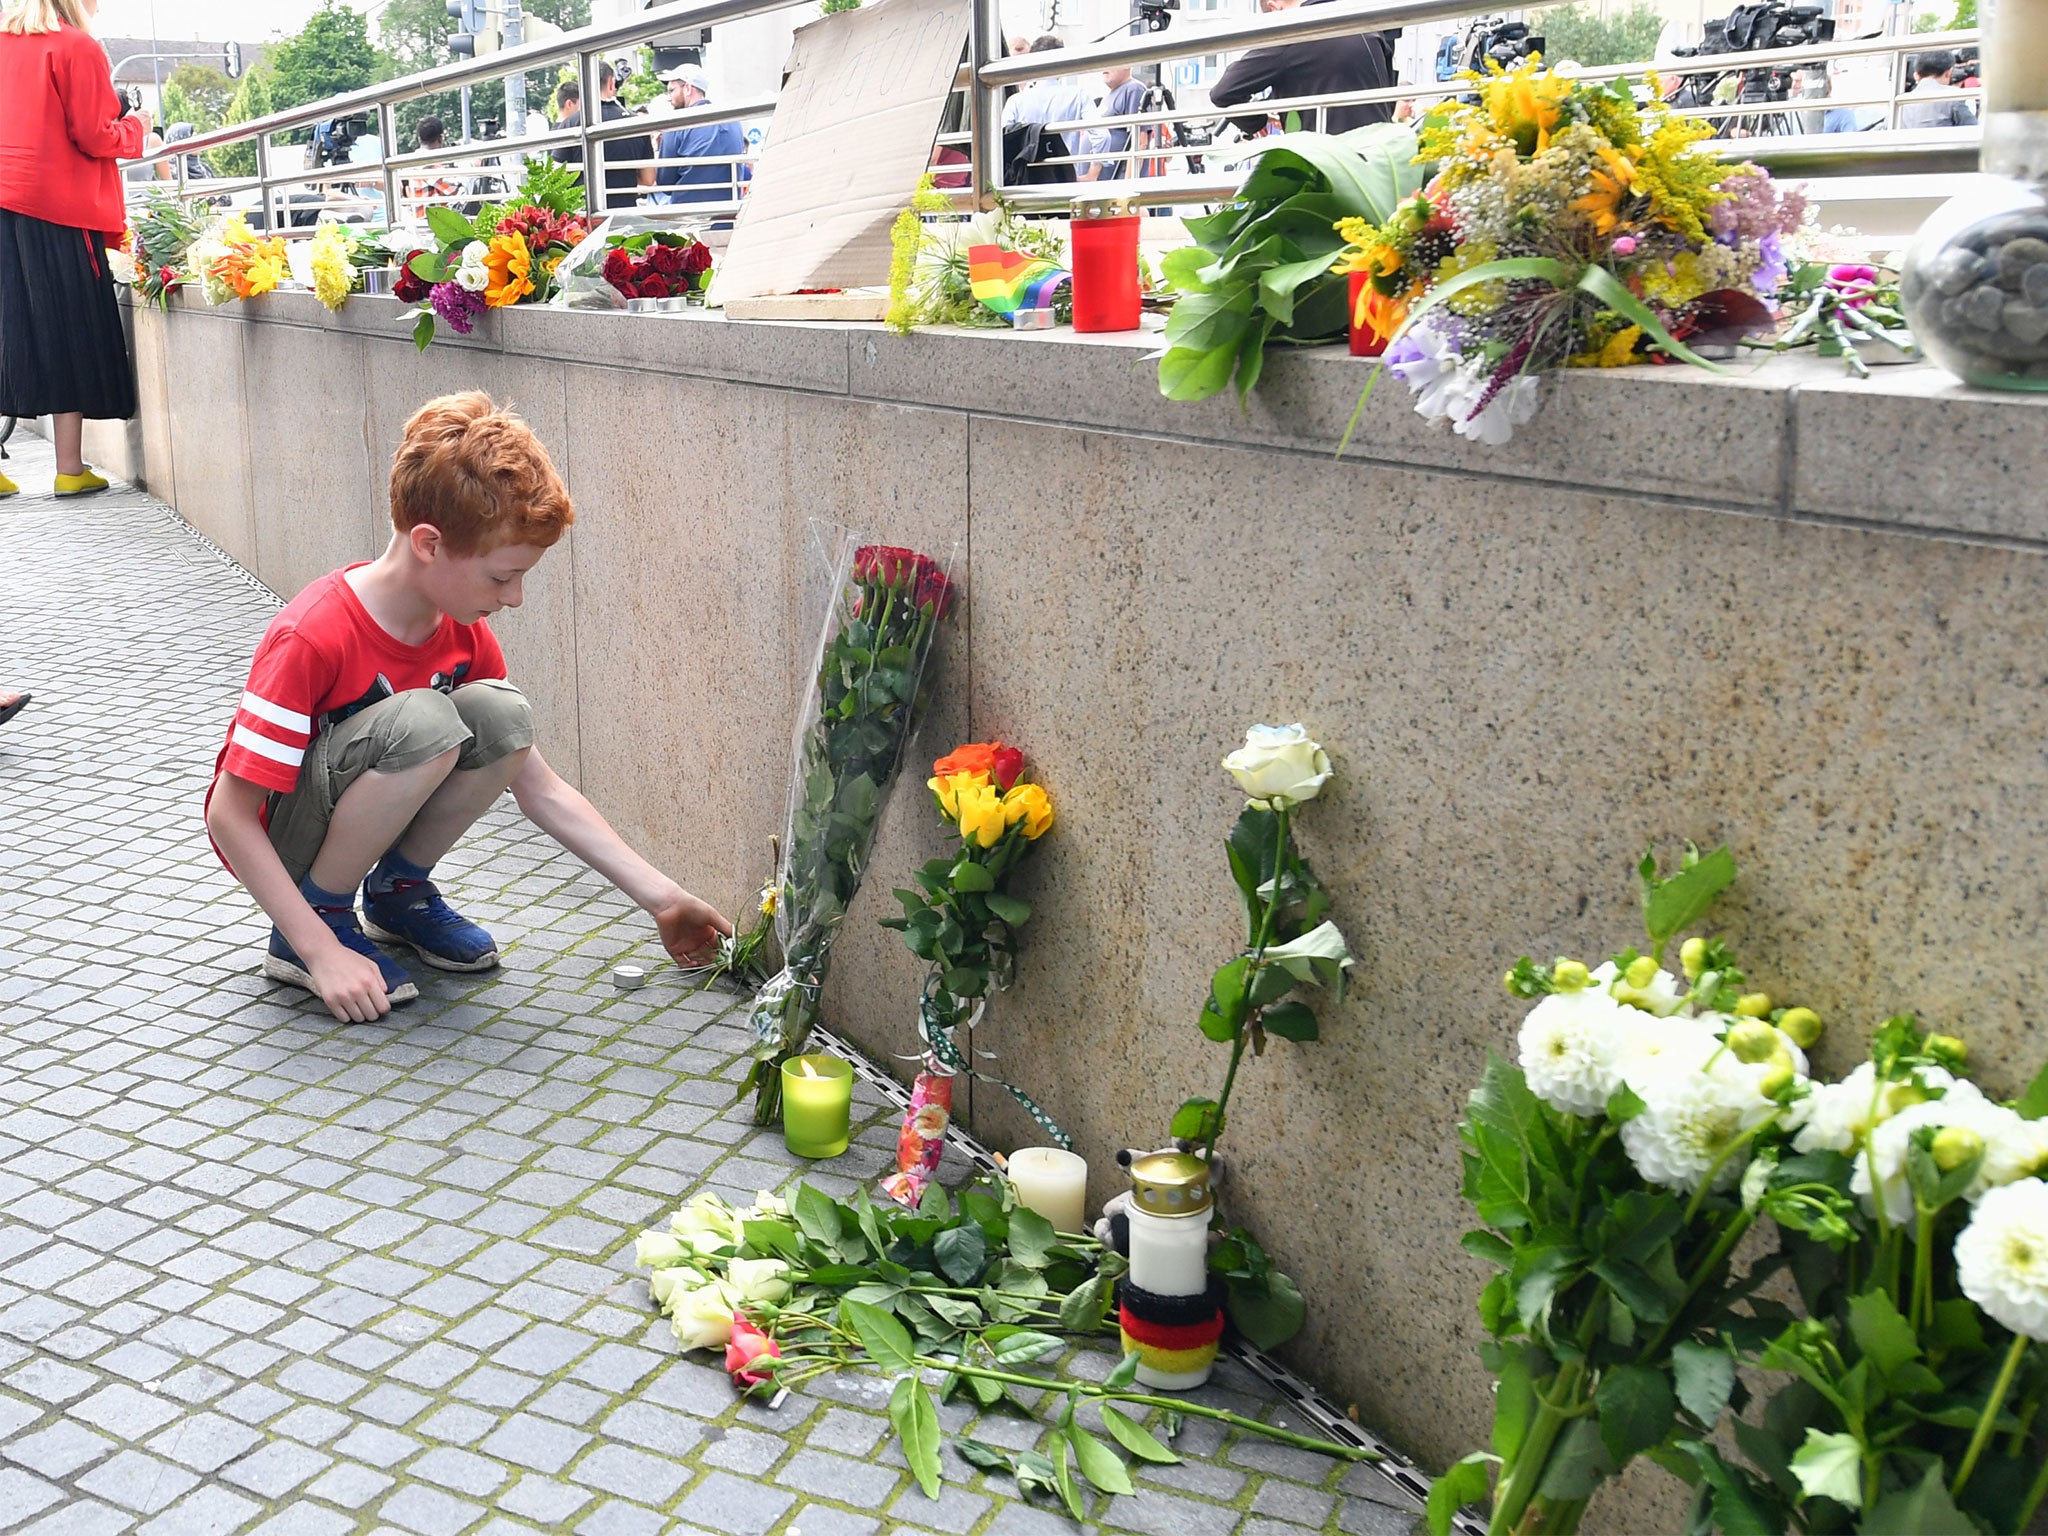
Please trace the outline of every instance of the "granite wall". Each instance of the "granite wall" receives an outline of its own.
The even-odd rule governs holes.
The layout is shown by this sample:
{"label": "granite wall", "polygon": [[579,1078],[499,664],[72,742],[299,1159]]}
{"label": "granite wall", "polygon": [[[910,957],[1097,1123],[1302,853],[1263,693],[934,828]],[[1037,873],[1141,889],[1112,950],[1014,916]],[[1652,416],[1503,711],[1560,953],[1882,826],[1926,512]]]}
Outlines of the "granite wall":
{"label": "granite wall", "polygon": [[[528,414],[572,486],[580,520],[499,629],[543,717],[542,749],[669,870],[734,911],[749,902],[782,814],[789,732],[808,637],[791,629],[810,517],[836,518],[927,549],[959,542],[969,595],[938,664],[926,750],[993,735],[1024,745],[1059,803],[1060,825],[1024,881],[1036,908],[1017,988],[994,1007],[981,1042],[1074,1133],[1107,1197],[1116,1146],[1154,1141],[1180,1098],[1217,1085],[1224,1058],[1193,1026],[1208,973],[1236,942],[1236,899],[1219,846],[1240,804],[1217,762],[1251,721],[1303,721],[1330,749],[1339,777],[1298,825],[1360,960],[1356,991],[1310,1047],[1278,1043],[1242,1074],[1230,1145],[1235,1207],[1304,1286],[1311,1319],[1289,1358],[1429,1464],[1483,1441],[1488,1385],[1472,1354],[1479,1267],[1461,1254],[1455,1119],[1488,1049],[1508,1047],[1519,1012],[1498,978],[1519,953],[1600,955],[1636,934],[1633,863],[1646,841],[1730,840],[1744,874],[1717,914],[1762,985],[1816,1005],[1833,1026],[1821,1061],[1841,1069],[1877,1020],[1909,1008],[1969,1037],[1989,1085],[2013,1091],[2040,1064],[2048,712],[2048,400],[1975,395],[1917,368],[1854,383],[1831,364],[1784,362],[1718,379],[1672,368],[1575,375],[1551,386],[1539,422],[1499,451],[1426,430],[1392,386],[1376,392],[1351,456],[1331,457],[1364,369],[1332,353],[1276,354],[1250,407],[1161,401],[1138,339],[955,334],[513,311],[418,355],[387,300],[356,299],[336,318],[299,295],[137,317],[145,416],[93,444],[283,592],[382,544],[382,472],[408,412],[437,392],[481,386]],[[831,978],[829,1018],[878,1056],[910,1050],[915,962],[879,928],[896,875],[942,843],[922,794],[899,795]],[[1015,1106],[983,1089],[974,1122],[998,1146],[1029,1139]]]}

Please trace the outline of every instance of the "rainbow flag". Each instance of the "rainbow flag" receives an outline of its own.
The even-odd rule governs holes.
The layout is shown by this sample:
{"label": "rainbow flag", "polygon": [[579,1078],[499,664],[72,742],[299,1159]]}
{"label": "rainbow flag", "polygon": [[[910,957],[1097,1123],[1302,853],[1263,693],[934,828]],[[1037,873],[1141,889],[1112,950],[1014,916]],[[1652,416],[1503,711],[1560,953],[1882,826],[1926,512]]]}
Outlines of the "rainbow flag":
{"label": "rainbow flag", "polygon": [[1024,309],[1051,307],[1056,289],[1071,282],[1071,273],[1048,260],[991,244],[971,246],[968,251],[969,273],[973,297],[994,313],[1007,316]]}

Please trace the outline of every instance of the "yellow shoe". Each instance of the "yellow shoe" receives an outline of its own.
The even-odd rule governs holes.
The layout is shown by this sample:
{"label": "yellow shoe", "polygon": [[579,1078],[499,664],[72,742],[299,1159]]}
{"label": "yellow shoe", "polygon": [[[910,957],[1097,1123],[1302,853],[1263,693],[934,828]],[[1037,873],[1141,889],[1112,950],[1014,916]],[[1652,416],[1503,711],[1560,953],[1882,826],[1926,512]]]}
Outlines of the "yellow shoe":
{"label": "yellow shoe", "polygon": [[82,474],[76,475],[57,474],[55,478],[55,494],[60,497],[89,495],[108,488],[108,480],[95,472],[88,465]]}
{"label": "yellow shoe", "polygon": [[14,495],[19,492],[19,486],[3,473],[0,473],[0,498]]}

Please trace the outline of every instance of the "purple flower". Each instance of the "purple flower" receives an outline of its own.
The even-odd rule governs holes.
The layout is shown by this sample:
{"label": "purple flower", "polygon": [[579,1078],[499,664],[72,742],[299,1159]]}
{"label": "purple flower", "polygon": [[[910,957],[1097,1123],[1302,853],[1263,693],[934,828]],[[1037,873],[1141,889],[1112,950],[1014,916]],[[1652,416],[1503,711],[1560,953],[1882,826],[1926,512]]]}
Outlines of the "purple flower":
{"label": "purple flower", "polygon": [[476,319],[487,308],[482,294],[469,292],[454,281],[446,281],[436,285],[430,290],[429,299],[434,312],[460,334],[471,334]]}
{"label": "purple flower", "polygon": [[1765,234],[1758,243],[1759,265],[1751,280],[1753,287],[1760,295],[1773,295],[1789,276],[1789,264],[1784,253],[1781,236],[1774,230]]}

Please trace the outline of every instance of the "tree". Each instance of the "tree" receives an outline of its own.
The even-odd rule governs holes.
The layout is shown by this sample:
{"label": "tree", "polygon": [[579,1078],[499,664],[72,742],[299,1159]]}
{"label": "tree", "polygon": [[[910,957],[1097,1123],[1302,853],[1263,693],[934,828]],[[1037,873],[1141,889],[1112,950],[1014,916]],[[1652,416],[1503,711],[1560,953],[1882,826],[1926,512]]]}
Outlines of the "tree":
{"label": "tree", "polygon": [[[442,0],[390,0],[379,16],[379,79],[393,79],[448,64],[454,58],[448,42],[456,27]],[[459,136],[461,116],[459,92],[451,90],[411,98],[395,106],[394,115],[400,147],[414,148],[418,121],[431,114],[446,123],[451,140]],[[569,30],[589,25],[589,0],[525,0],[524,13]],[[471,90],[473,120],[505,119],[503,80],[478,81]],[[552,71],[529,71],[527,78],[529,112],[551,105]]]}
{"label": "tree", "polygon": [[1977,0],[1957,0],[1953,15],[1947,26],[1952,30],[1975,29],[1979,25]]}
{"label": "tree", "polygon": [[1926,34],[1945,30],[1947,25],[1937,13],[1923,13],[1912,18],[1912,34]]}
{"label": "tree", "polygon": [[[246,122],[265,116],[274,110],[266,68],[245,73],[224,115],[223,124]],[[211,150],[206,158],[217,175],[231,177],[253,176],[257,170],[254,140]]]}
{"label": "tree", "polygon": [[268,61],[273,77],[269,91],[278,110],[314,102],[369,85],[376,77],[376,57],[369,41],[367,17],[339,5],[336,0],[327,0],[299,33],[275,46]]}
{"label": "tree", "polygon": [[1549,9],[1533,19],[1532,29],[1544,37],[1543,57],[1546,63],[1572,61],[1589,68],[1652,61],[1664,23],[1658,13],[1639,0],[1625,13],[1606,16],[1575,2]]}
{"label": "tree", "polygon": [[[164,86],[162,118],[164,122],[192,121],[198,131],[221,125],[237,84],[217,68],[195,61],[186,61],[170,73]],[[174,99],[181,100],[181,109],[174,113],[171,106]]]}

